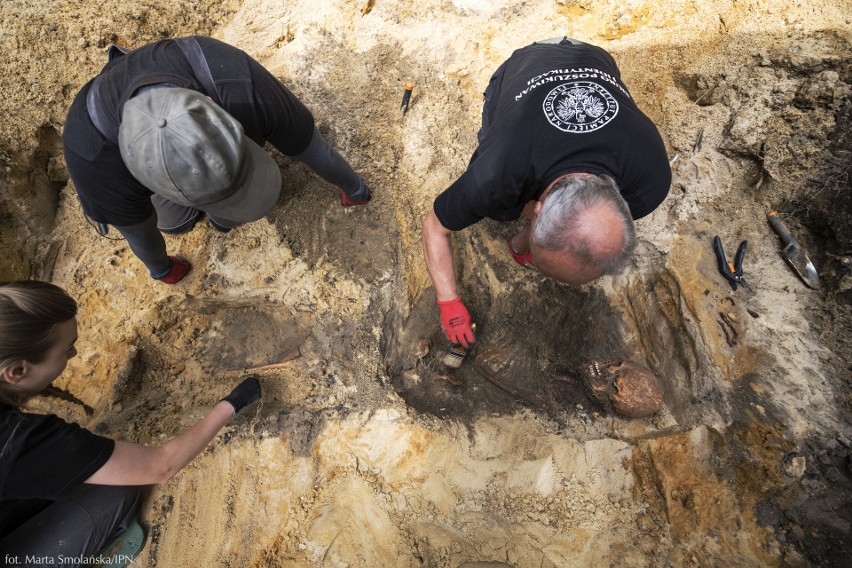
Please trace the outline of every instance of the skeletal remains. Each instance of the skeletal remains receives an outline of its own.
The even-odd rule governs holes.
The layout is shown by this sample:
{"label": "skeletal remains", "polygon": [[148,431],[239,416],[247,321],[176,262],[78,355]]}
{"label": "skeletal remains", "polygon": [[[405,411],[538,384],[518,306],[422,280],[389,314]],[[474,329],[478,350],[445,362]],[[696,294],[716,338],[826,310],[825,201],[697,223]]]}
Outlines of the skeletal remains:
{"label": "skeletal remains", "polygon": [[623,415],[634,418],[647,417],[658,411],[662,405],[662,388],[660,380],[648,369],[638,364],[628,361],[608,362],[594,361],[579,369],[583,382],[592,397],[606,408],[610,408]]}

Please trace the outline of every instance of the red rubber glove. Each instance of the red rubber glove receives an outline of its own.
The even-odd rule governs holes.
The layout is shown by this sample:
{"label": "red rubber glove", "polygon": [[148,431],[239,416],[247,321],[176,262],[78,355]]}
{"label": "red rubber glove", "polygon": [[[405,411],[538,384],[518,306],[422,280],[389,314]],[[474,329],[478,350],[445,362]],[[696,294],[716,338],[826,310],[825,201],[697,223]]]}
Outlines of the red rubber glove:
{"label": "red rubber glove", "polygon": [[461,344],[469,348],[469,344],[475,342],[474,334],[471,328],[471,316],[459,297],[449,301],[438,301],[437,303],[440,309],[440,316],[442,328],[447,338],[455,344]]}
{"label": "red rubber glove", "polygon": [[167,284],[175,284],[184,278],[192,268],[191,264],[184,258],[179,256],[169,256],[172,263],[171,269],[167,275],[158,279],[158,280]]}
{"label": "red rubber glove", "polygon": [[342,205],[345,207],[365,204],[369,202],[371,198],[371,194],[368,187],[364,186],[367,194],[366,198],[359,200],[354,200],[349,197],[343,190],[343,189],[338,187],[341,195]]}
{"label": "red rubber glove", "polygon": [[515,262],[525,268],[536,270],[538,268],[534,265],[531,250],[526,253],[522,254],[516,252],[512,244],[512,237],[507,240],[510,253]]}

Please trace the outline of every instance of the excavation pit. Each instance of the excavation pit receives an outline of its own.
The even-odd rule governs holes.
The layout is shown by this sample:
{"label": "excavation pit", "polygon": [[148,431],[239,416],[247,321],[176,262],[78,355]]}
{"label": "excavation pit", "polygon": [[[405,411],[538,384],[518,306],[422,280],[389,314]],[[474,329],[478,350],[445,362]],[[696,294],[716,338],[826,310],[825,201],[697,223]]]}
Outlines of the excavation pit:
{"label": "excavation pit", "polygon": [[[61,284],[81,303],[79,353],[57,384],[85,404],[39,397],[33,405],[109,437],[159,446],[198,419],[249,371],[263,383],[263,402],[238,415],[211,446],[167,484],[150,488],[139,512],[150,537],[137,566],[476,566],[479,561],[515,566],[841,565],[848,556],[850,483],[849,282],[849,24],[845,2],[646,4],[478,1],[400,3],[180,2],[156,7],[110,0],[47,10],[43,3],[5,3],[0,9],[5,28],[0,129],[2,278],[40,278]],[[266,66],[312,109],[321,131],[369,183],[375,197],[366,208],[343,209],[338,192],[298,162],[275,153],[285,181],[281,199],[269,217],[222,235],[201,222],[190,234],[167,238],[169,250],[190,257],[195,271],[176,288],[154,283],[123,242],[101,238],[83,217],[65,166],[59,137],[71,98],[103,65],[111,41],[133,48],[158,38],[205,33],[240,46]],[[631,94],[662,131],[675,179],[662,208],[637,223],[640,245],[626,274],[579,288],[563,287],[517,266],[508,255],[505,240],[523,225],[484,221],[453,237],[459,291],[478,325],[477,345],[453,374],[440,367],[447,348],[421,250],[420,227],[436,196],[460,175],[474,150],[484,88],[492,72],[516,47],[563,32],[611,50]],[[575,370],[588,361],[623,359],[647,365],[664,382],[664,410],[651,418],[628,420],[599,407],[584,391]],[[806,290],[782,262],[778,239],[765,224],[765,214],[779,208],[821,271],[823,291]],[[745,269],[751,289],[733,292],[718,273],[710,244],[716,234],[730,247],[749,240]],[[407,112],[399,112],[405,82],[416,83]]]}

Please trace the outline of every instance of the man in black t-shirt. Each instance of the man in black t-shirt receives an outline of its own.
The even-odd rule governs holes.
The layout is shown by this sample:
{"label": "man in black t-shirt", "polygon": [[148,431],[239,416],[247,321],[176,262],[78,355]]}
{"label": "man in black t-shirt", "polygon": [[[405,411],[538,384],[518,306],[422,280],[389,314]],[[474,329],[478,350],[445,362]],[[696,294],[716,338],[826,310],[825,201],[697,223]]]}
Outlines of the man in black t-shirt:
{"label": "man in black t-shirt", "polygon": [[653,123],[641,112],[620,79],[620,73],[612,57],[603,49],[564,37],[535,43],[516,51],[495,71],[485,92],[479,143],[465,172],[437,198],[423,225],[423,244],[427,266],[437,293],[442,327],[449,340],[466,345],[474,341],[471,318],[458,293],[453,266],[450,235],[486,217],[503,221],[515,220],[523,214],[531,219],[530,225],[509,240],[507,248],[516,262],[562,282],[579,285],[621,270],[629,260],[635,245],[633,221],[650,213],[665,199],[672,179],[663,141]]}
{"label": "man in black t-shirt", "polygon": [[369,202],[370,190],[317,130],[311,112],[271,74],[243,51],[211,38],[196,36],[155,42],[130,52],[112,46],[108,65],[78,93],[69,111],[63,134],[65,159],[84,211],[94,221],[115,226],[155,279],[171,284],[181,280],[190,269],[188,261],[178,256],[169,256],[161,233],[181,233],[190,230],[205,212],[215,229],[225,232],[238,225],[261,218],[273,207],[280,193],[281,177],[276,163],[261,147],[268,141],[284,154],[307,164],[324,179],[338,187],[344,207]]}

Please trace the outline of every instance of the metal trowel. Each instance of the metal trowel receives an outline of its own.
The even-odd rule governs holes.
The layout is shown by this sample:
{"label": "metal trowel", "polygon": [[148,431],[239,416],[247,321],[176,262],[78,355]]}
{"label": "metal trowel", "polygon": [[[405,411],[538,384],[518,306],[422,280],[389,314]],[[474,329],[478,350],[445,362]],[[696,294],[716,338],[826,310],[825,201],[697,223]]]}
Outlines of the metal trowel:
{"label": "metal trowel", "polygon": [[768,222],[773,229],[780,237],[784,246],[782,255],[787,262],[804,282],[810,288],[817,289],[820,287],[820,283],[817,271],[797,240],[790,232],[788,228],[775,211],[771,211],[767,216]]}

